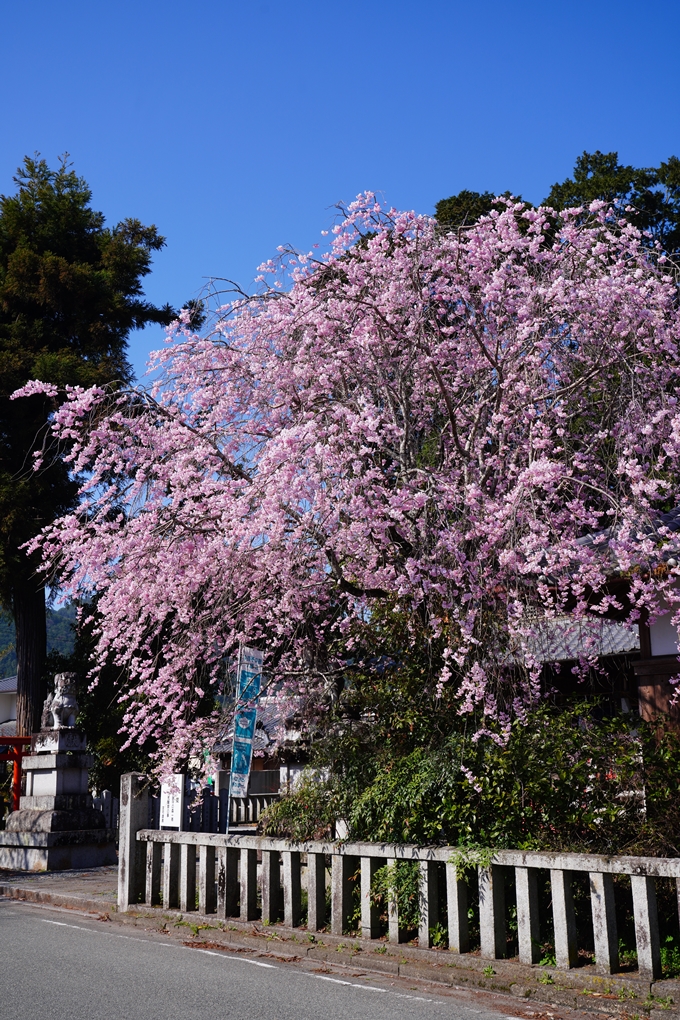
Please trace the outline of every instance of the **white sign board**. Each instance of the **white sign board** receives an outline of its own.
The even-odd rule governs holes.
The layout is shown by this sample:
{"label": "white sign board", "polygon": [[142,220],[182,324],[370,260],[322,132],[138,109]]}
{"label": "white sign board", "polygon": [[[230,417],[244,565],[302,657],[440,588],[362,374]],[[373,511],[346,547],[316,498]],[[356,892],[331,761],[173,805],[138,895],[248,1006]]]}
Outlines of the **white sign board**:
{"label": "white sign board", "polygon": [[159,822],[160,828],[172,828],[181,829],[184,803],[184,782],[185,778],[183,774],[174,774],[165,782],[161,786],[160,809],[160,817]]}

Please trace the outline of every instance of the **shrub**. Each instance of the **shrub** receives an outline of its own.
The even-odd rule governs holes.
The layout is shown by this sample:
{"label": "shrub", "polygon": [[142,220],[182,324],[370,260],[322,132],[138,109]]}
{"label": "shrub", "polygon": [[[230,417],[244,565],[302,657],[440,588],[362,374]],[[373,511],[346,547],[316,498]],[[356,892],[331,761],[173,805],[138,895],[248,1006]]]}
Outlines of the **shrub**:
{"label": "shrub", "polygon": [[372,740],[364,749],[359,742],[334,749],[335,767],[326,783],[304,785],[267,812],[262,828],[266,834],[308,838],[315,832],[329,834],[334,818],[343,817],[348,821],[350,838],[358,839],[607,853],[631,853],[675,857],[680,851],[680,809],[677,796],[680,771],[680,735],[667,725],[650,726],[631,714],[597,720],[592,705],[583,703],[566,710],[545,705],[531,713],[526,724],[515,723],[504,747],[489,738],[477,739],[456,731],[437,746],[407,748],[399,755],[387,744],[381,754]]}

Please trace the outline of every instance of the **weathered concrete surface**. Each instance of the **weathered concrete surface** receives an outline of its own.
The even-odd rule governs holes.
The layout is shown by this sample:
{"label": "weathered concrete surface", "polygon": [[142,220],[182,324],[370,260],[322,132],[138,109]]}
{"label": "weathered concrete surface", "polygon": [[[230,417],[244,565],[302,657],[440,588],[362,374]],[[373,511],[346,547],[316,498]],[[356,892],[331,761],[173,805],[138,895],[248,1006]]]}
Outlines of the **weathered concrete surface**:
{"label": "weathered concrete surface", "polygon": [[[312,853],[403,860],[424,860],[448,862],[453,854],[461,849],[450,846],[440,847],[385,843],[304,841],[298,843],[286,839],[242,834],[235,839],[237,832],[232,829],[230,835],[179,831],[168,831],[163,833],[164,842],[204,844],[216,847],[241,846],[259,850],[298,851],[304,853]],[[628,874],[680,878],[680,858],[654,858],[617,855],[613,856],[509,850],[497,850],[491,864],[507,867],[519,867],[614,874]],[[144,841],[157,839],[157,830],[143,829],[138,832],[138,839]]]}
{"label": "weathered concrete surface", "polygon": [[[0,845],[0,869],[20,870],[26,872],[42,872],[89,868],[114,864],[116,860],[115,844],[112,838],[114,834],[109,830],[98,830],[94,832],[81,831],[76,834],[78,838],[70,838],[61,845],[57,841],[49,844],[39,837],[61,835],[73,837],[75,833],[37,833],[32,840],[30,834],[16,833],[26,838],[22,842],[14,845]],[[15,833],[8,833],[2,835],[11,836]]]}
{"label": "weathered concrete surface", "polygon": [[90,869],[83,871],[78,869],[27,874],[16,871],[0,870],[0,896],[37,903],[43,903],[66,908],[98,913],[111,913],[116,911],[117,865]]}
{"label": "weathered concrete surface", "polygon": [[578,954],[577,949],[577,933],[571,885],[571,876],[569,872],[558,870],[550,870],[556,961],[558,967],[563,971],[575,966]]}
{"label": "weathered concrete surface", "polygon": [[[121,776],[120,797],[119,842],[118,848],[120,865],[118,873],[118,899],[119,909],[123,911],[127,909],[129,904],[138,903],[143,894],[145,877],[143,870],[145,862],[145,849],[140,847],[136,839],[136,832],[148,817],[148,784],[145,776],[138,773],[132,773]],[[164,903],[172,903],[172,899],[165,890]]]}
{"label": "weathered concrete surface", "polygon": [[655,888],[653,879],[643,876],[631,876],[631,882],[636,928],[636,940],[638,956],[638,965],[640,973],[652,980],[660,978],[662,972],[660,954],[660,946],[656,896]]}
{"label": "weathered concrete surface", "polygon": [[505,917],[505,879],[501,868],[492,864],[488,867],[479,867],[479,909],[481,948],[482,957],[492,960],[505,956],[506,942]]}
{"label": "weathered concrete surface", "polygon": [[536,870],[520,867],[515,870],[516,882],[516,897],[518,924],[519,954],[521,962],[530,964],[537,963],[540,957],[539,903],[538,897],[537,876]]}
{"label": "weathered concrete surface", "polygon": [[590,873],[591,908],[597,972],[604,974],[610,974],[618,969],[619,957],[613,878],[612,874]]}
{"label": "weathered concrete surface", "polygon": [[[2,834],[2,840],[6,843],[11,834],[62,833],[66,832],[100,830],[105,831],[103,812],[92,807],[73,810],[49,809],[22,809],[9,815],[6,828]],[[30,799],[23,797],[22,802]]]}

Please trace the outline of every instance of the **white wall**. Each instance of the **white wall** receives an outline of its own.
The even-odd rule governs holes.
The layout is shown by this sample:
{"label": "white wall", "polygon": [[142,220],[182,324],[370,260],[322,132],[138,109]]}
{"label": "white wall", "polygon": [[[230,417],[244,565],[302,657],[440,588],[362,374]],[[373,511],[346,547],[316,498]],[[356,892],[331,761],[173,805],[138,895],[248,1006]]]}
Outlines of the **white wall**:
{"label": "white wall", "polygon": [[0,724],[12,720],[16,720],[16,693],[13,692],[9,693],[0,693]]}
{"label": "white wall", "polygon": [[650,628],[651,655],[656,656],[678,654],[679,650],[678,643],[678,634],[676,629],[671,624],[671,612],[659,618]]}

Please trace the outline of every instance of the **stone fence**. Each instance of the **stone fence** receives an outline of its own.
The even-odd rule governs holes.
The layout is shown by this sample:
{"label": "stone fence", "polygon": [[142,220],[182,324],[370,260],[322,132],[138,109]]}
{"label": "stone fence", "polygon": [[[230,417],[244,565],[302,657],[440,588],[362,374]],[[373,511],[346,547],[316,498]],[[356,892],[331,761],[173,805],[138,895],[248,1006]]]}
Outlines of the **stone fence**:
{"label": "stone fence", "polygon": [[[228,791],[222,791],[217,796],[202,790],[202,794],[193,801],[185,805],[181,828],[184,831],[218,833],[227,831],[227,811],[229,815],[229,826],[247,825],[257,823],[264,810],[280,797],[278,793],[254,793],[244,797],[228,797]],[[95,794],[92,799],[93,807],[103,812],[106,829],[118,830],[119,798],[113,796],[111,790],[104,790]],[[160,796],[150,795],[147,828],[154,828],[159,825],[160,815]]]}
{"label": "stone fence", "polygon": [[115,797],[110,790],[103,790],[93,795],[92,802],[94,808],[102,811],[107,829],[117,830],[118,826],[119,802],[119,798]]}
{"label": "stone fence", "polygon": [[[449,948],[458,953],[469,952],[468,885],[461,863],[465,856],[455,848],[344,842],[293,842],[283,839],[148,829],[148,789],[144,775],[130,774],[121,778],[118,910],[129,911],[142,904],[226,918],[274,923],[282,916],[282,923],[294,929],[304,920],[307,931],[316,932],[328,925],[332,934],[343,935],[360,897],[359,936],[368,940],[380,937],[380,917],[371,886],[376,870],[386,864],[394,868],[399,861],[418,861],[419,887],[418,946],[431,947],[435,927],[445,918]],[[673,879],[680,896],[680,859],[625,857],[503,850],[476,868],[478,879],[480,952],[483,959],[502,959],[507,953],[508,912],[505,893],[508,871],[514,873],[519,961],[530,964],[540,959],[538,875],[549,871],[556,966],[563,969],[575,967],[579,950],[571,880],[577,872],[588,875],[596,971],[610,975],[619,969],[614,875],[630,876],[639,976],[653,981],[662,976],[655,879]],[[403,937],[396,894],[388,893],[388,933],[390,942],[398,943]],[[330,875],[330,911],[326,904],[327,871]],[[306,910],[303,914],[303,889],[306,893]]]}
{"label": "stone fence", "polygon": [[247,797],[239,798],[232,797],[229,804],[230,816],[230,824],[235,826],[258,822],[263,811],[272,803],[279,799],[279,793],[272,794],[254,794]]}

